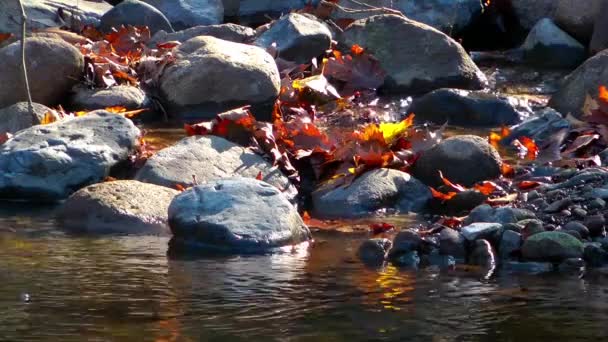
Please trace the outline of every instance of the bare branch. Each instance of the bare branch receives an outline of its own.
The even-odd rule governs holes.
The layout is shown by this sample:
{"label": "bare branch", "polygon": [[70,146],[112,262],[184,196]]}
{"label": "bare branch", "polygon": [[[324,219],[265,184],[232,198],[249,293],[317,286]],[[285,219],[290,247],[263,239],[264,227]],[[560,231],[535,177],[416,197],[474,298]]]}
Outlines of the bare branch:
{"label": "bare branch", "polygon": [[31,115],[34,115],[33,103],[32,100],[27,71],[26,62],[26,53],[25,49],[26,37],[26,24],[27,18],[24,7],[21,0],[17,0],[21,10],[21,26],[22,30],[21,41],[21,56],[22,61],[21,61],[24,79],[28,100],[28,108]]}

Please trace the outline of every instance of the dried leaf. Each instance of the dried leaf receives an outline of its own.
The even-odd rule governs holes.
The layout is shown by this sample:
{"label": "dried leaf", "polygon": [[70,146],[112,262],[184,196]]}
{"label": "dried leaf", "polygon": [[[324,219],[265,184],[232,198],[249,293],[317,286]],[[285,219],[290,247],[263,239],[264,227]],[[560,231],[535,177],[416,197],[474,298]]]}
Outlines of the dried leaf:
{"label": "dried leaf", "polygon": [[535,188],[541,185],[541,183],[536,181],[522,181],[517,184],[518,188],[522,190],[530,190]]}
{"label": "dried leaf", "polygon": [[457,191],[458,192],[463,192],[467,190],[466,188],[459,184],[457,184],[453,183],[443,176],[443,175],[442,171],[439,171],[439,175],[443,183],[447,186]]}
{"label": "dried leaf", "polygon": [[475,185],[474,185],[473,189],[476,190],[486,196],[488,196],[492,194],[498,187],[498,185],[493,182],[489,181],[484,181]]}
{"label": "dried leaf", "polygon": [[13,137],[14,136],[10,133],[6,132],[0,134],[0,145],[4,144],[7,141]]}
{"label": "dried leaf", "polygon": [[385,72],[378,61],[371,55],[362,53],[354,56],[348,55],[344,55],[340,57],[333,57],[328,59],[325,65],[323,75],[337,79],[346,83],[344,88],[348,94],[357,90],[368,89],[376,89],[382,85],[386,76]]}
{"label": "dried leaf", "polygon": [[0,44],[4,41],[5,41],[11,38],[12,36],[13,38],[13,34],[11,33],[0,33]]}
{"label": "dried leaf", "polygon": [[383,222],[379,223],[374,223],[369,225],[369,227],[373,235],[376,235],[384,233],[392,230],[396,228],[395,227],[394,225]]}
{"label": "dried leaf", "polygon": [[455,192],[443,193],[433,188],[434,187],[429,187],[431,191],[433,198],[443,201],[448,201],[458,194]]}

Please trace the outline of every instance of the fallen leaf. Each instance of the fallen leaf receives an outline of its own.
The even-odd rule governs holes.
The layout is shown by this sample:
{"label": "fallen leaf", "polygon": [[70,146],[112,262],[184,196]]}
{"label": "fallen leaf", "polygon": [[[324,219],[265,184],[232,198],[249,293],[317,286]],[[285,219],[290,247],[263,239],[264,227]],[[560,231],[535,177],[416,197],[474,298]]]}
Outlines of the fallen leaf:
{"label": "fallen leaf", "polygon": [[159,43],[156,45],[158,49],[172,49],[182,44],[178,41],[169,41],[167,42]]}
{"label": "fallen leaf", "polygon": [[342,55],[339,57],[330,57],[325,64],[323,71],[323,75],[345,82],[345,93],[352,93],[357,90],[368,89],[376,89],[382,85],[386,76],[385,72],[378,61],[372,56],[367,54],[352,55]]}
{"label": "fallen leaf", "polygon": [[11,133],[5,132],[1,134],[0,135],[0,145],[5,143],[7,141],[13,137],[13,135]]}
{"label": "fallen leaf", "polygon": [[10,39],[10,38],[14,36],[13,35],[12,33],[0,33],[0,44],[4,41]]}
{"label": "fallen leaf", "polygon": [[364,48],[363,48],[357,44],[355,44],[351,46],[351,53],[354,55],[360,55],[364,53],[365,52]]}
{"label": "fallen leaf", "polygon": [[467,190],[465,187],[459,184],[457,184],[453,183],[443,176],[443,175],[442,171],[439,171],[439,175],[443,183],[447,186],[457,191],[458,192],[463,192]]}
{"label": "fallen leaf", "polygon": [[256,180],[261,180],[259,181],[263,180],[263,176],[261,171],[260,170],[256,177]]}
{"label": "fallen leaf", "polygon": [[373,235],[376,235],[384,233],[392,230],[396,228],[395,227],[394,225],[383,222],[379,223],[374,223],[369,225],[371,231]]}
{"label": "fallen leaf", "polygon": [[438,191],[432,187],[429,187],[431,191],[433,198],[443,201],[447,201],[452,199],[453,197],[457,195],[457,192],[441,193],[443,192]]}
{"label": "fallen leaf", "polygon": [[498,187],[499,186],[495,183],[490,181],[484,181],[482,182],[474,185],[473,189],[476,190],[486,196],[488,196],[492,194]]}
{"label": "fallen leaf", "polygon": [[522,190],[530,190],[535,188],[541,185],[541,183],[536,181],[522,181],[517,184],[518,188]]}
{"label": "fallen leaf", "polygon": [[518,154],[522,159],[525,158],[529,160],[535,160],[539,153],[539,149],[534,140],[525,136],[523,136],[513,141],[513,145],[519,150]]}
{"label": "fallen leaf", "polygon": [[515,172],[514,168],[510,165],[504,162],[501,165],[501,172],[502,176],[506,177],[510,177],[514,176]]}

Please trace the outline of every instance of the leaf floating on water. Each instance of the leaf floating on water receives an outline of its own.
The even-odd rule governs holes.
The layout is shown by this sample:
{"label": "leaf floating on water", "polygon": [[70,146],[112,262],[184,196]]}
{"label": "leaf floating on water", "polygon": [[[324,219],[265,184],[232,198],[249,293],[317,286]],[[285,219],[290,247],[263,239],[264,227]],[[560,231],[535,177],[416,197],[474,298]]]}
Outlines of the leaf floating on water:
{"label": "leaf floating on water", "polygon": [[374,223],[369,226],[371,231],[373,235],[376,235],[384,233],[392,230],[396,228],[395,227],[394,225],[383,222],[379,223]]}

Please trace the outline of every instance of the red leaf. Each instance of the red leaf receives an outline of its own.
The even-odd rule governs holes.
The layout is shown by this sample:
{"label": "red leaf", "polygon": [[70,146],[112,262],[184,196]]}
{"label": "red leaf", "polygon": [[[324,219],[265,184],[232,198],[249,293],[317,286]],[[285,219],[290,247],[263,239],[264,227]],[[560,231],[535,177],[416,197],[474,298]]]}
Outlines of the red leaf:
{"label": "red leaf", "polygon": [[0,135],[0,145],[5,143],[8,140],[14,136],[10,133],[6,132],[1,134]]}
{"label": "red leaf", "polygon": [[501,174],[505,177],[510,177],[514,176],[515,172],[514,168],[510,165],[508,164],[503,162],[501,165]]}
{"label": "red leaf", "polygon": [[539,149],[534,140],[528,137],[523,136],[513,141],[513,145],[519,149],[519,154],[521,158],[525,158],[529,160],[535,160],[538,155]]}
{"label": "red leaf", "polygon": [[4,41],[9,39],[14,35],[11,33],[0,33],[0,44]]}
{"label": "red leaf", "polygon": [[498,187],[495,183],[488,181],[484,181],[484,182],[474,185],[474,189],[478,191],[484,195],[487,196],[491,195]]}
{"label": "red leaf", "polygon": [[156,45],[158,49],[172,49],[182,44],[178,41],[169,41],[167,42],[159,43]]}
{"label": "red leaf", "polygon": [[528,190],[533,189],[541,185],[541,183],[536,181],[523,181],[518,184],[518,188],[522,190]]}
{"label": "red leaf", "polygon": [[370,231],[371,229],[373,235],[377,235],[394,229],[395,227],[396,226],[383,222],[379,223],[370,224]]}
{"label": "red leaf", "polygon": [[362,53],[354,56],[348,55],[337,57],[333,57],[328,59],[323,72],[324,75],[342,81],[346,83],[345,88],[346,92],[352,92],[363,89],[376,89],[383,84],[386,74],[377,60],[372,56],[366,53]]}
{"label": "red leaf", "polygon": [[359,55],[363,54],[365,52],[364,48],[363,48],[357,44],[355,44],[351,46],[351,53],[356,56]]}
{"label": "red leaf", "polygon": [[443,176],[442,172],[440,171],[439,170],[439,175],[441,179],[446,186],[450,187],[458,192],[462,192],[467,190],[466,188],[459,184],[457,184],[453,183]]}
{"label": "red leaf", "polygon": [[263,176],[261,171],[260,170],[256,177],[256,180],[261,180],[259,181],[263,180]]}
{"label": "red leaf", "polygon": [[458,194],[456,193],[458,192],[450,192],[446,194],[439,191],[438,191],[432,187],[429,187],[431,191],[433,198],[443,201],[447,201],[451,199]]}

